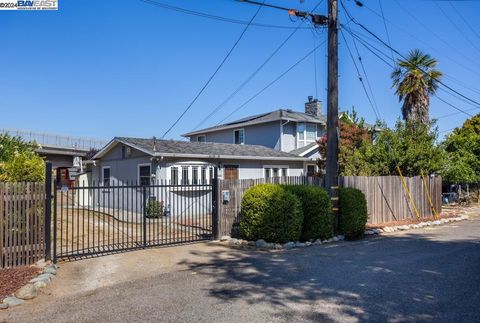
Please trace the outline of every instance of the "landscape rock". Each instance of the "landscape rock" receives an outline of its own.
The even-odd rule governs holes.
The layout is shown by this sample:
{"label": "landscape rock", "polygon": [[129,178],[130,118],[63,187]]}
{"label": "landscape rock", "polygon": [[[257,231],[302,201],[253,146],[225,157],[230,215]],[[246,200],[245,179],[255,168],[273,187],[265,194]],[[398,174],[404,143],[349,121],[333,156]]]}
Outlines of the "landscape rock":
{"label": "landscape rock", "polygon": [[322,243],[321,239],[318,239],[312,244],[317,245],[321,245]]}
{"label": "landscape rock", "polygon": [[222,236],[220,239],[220,241],[226,241],[231,239],[231,237],[229,236]]}
{"label": "landscape rock", "polygon": [[45,259],[41,259],[35,263],[35,266],[39,268],[43,268],[47,266],[47,261],[46,263]]}
{"label": "landscape rock", "polygon": [[36,289],[38,290],[46,287],[47,286],[47,282],[45,281],[38,281],[33,284]]}
{"label": "landscape rock", "polygon": [[340,239],[336,236],[335,236],[331,239],[335,242],[338,242],[339,240]]}
{"label": "landscape rock", "polygon": [[240,244],[238,240],[239,239],[234,238],[228,241],[229,245],[234,246],[238,245]]}
{"label": "landscape rock", "polygon": [[281,244],[277,243],[274,244],[274,249],[278,250],[283,249],[283,246]]}
{"label": "landscape rock", "polygon": [[367,230],[363,233],[366,235],[373,235],[374,234],[373,230]]}
{"label": "landscape rock", "polygon": [[16,297],[23,300],[27,300],[35,298],[37,295],[37,290],[33,284],[30,283],[20,288],[15,294]]}
{"label": "landscape rock", "polygon": [[53,265],[49,265],[51,266],[46,267],[43,272],[47,274],[57,275],[56,274],[56,269]]}
{"label": "landscape rock", "polygon": [[295,242],[295,247],[300,248],[306,247],[306,244],[301,242]]}
{"label": "landscape rock", "polygon": [[408,230],[409,228],[409,226],[407,225],[401,225],[403,226],[399,226],[398,229],[403,231],[404,230]]}
{"label": "landscape rock", "polygon": [[[372,233],[377,234],[381,234],[382,230],[377,228],[371,230],[374,232]],[[342,235],[341,237],[343,237]]]}
{"label": "landscape rock", "polygon": [[308,241],[306,242],[305,243],[305,244],[307,247],[312,245],[312,242]]}
{"label": "landscape rock", "polygon": [[10,307],[14,307],[22,304],[26,302],[25,301],[12,296],[13,297],[6,297],[3,301],[3,303],[7,304],[9,308]]}
{"label": "landscape rock", "polygon": [[275,244],[273,243],[266,243],[266,244],[265,248],[270,249],[274,249]]}
{"label": "landscape rock", "polygon": [[9,306],[7,303],[0,303],[0,310],[7,309]]}
{"label": "landscape rock", "polygon": [[267,242],[265,240],[261,239],[260,239],[255,242],[255,246],[258,248],[266,248],[267,244]]}
{"label": "landscape rock", "polygon": [[247,244],[249,246],[255,246],[256,245],[255,241],[248,241]]}
{"label": "landscape rock", "polygon": [[291,249],[295,247],[295,243],[293,242],[288,242],[286,243],[282,246],[286,249]]}
{"label": "landscape rock", "polygon": [[443,223],[441,221],[437,220],[438,221],[434,221],[433,224],[436,225],[440,225]]}

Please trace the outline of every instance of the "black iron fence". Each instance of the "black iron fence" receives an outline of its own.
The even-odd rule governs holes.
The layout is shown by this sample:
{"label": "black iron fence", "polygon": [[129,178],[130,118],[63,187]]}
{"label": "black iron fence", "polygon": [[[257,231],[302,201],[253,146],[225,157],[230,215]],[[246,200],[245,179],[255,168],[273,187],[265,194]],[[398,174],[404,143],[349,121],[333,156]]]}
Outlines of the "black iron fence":
{"label": "black iron fence", "polygon": [[141,185],[137,183],[112,181],[109,186],[101,183],[58,189],[54,193],[54,238],[53,251],[54,259],[93,255],[147,247],[191,242],[212,239],[213,235],[212,229],[216,194],[213,194],[215,187],[215,181],[209,184],[193,184],[189,182],[177,185],[167,181],[158,181],[150,185]]}

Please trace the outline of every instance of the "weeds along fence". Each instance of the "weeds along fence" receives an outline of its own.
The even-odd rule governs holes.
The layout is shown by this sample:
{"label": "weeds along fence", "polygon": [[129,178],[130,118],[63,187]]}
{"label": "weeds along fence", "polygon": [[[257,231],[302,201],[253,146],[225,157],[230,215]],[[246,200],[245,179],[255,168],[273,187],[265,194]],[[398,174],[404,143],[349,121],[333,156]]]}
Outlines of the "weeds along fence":
{"label": "weeds along fence", "polygon": [[438,176],[433,177],[427,176],[423,180],[421,176],[411,177],[403,177],[405,183],[400,176],[345,176],[339,178],[340,186],[356,188],[362,191],[366,197],[369,216],[368,222],[372,224],[378,224],[406,220],[427,218],[431,218],[435,216],[435,212],[440,214],[442,205],[442,178]]}
{"label": "weeds along fence", "polygon": [[[347,176],[339,178],[340,186],[356,188],[362,191],[366,197],[369,216],[368,222],[372,224],[378,224],[406,220],[412,220],[425,218],[432,218],[435,214],[431,206],[429,197],[427,193],[427,187],[435,211],[440,215],[442,202],[441,198],[442,188],[442,177],[426,177],[424,182],[421,176],[408,178],[404,176],[405,184],[409,192],[408,194],[400,176],[381,176],[375,177]],[[239,228],[241,203],[244,192],[251,187],[259,184],[270,183],[301,185],[301,184],[324,186],[323,178],[301,177],[284,177],[264,179],[219,180],[219,234],[235,237],[239,236]]]}
{"label": "weeds along fence", "polygon": [[45,225],[44,221],[45,193],[45,183],[31,182],[33,183],[0,183],[0,268],[16,267],[22,265],[30,265],[45,257]]}
{"label": "weeds along fence", "polygon": [[241,202],[245,191],[251,187],[256,185],[268,183],[292,185],[312,185],[323,186],[323,178],[319,177],[293,176],[284,177],[251,179],[229,180],[219,180],[218,200],[219,228],[219,235],[237,237],[239,236],[239,229]]}

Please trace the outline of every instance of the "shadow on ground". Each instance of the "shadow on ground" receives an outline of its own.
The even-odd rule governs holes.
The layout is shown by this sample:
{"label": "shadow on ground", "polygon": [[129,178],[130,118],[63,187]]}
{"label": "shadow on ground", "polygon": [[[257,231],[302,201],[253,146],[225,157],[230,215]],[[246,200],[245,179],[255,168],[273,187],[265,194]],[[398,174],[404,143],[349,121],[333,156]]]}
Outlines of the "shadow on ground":
{"label": "shadow on ground", "polygon": [[213,281],[207,294],[226,304],[240,299],[250,304],[267,303],[282,320],[300,318],[317,321],[339,320],[410,321],[479,321],[480,254],[479,227],[477,222],[475,227],[470,227],[471,233],[457,239],[455,227],[444,234],[445,229],[428,233],[412,233],[330,245],[281,252],[253,251],[230,249],[217,253],[194,251],[192,259],[202,259],[202,263],[185,259],[182,264]]}

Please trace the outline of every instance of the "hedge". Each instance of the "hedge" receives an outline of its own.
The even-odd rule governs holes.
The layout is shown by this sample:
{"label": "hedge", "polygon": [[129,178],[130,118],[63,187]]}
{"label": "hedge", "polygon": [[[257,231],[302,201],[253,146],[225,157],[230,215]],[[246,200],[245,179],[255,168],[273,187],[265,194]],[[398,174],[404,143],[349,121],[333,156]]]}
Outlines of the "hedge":
{"label": "hedge", "polygon": [[332,207],[329,195],[323,188],[317,186],[305,185],[287,185],[284,189],[292,193],[300,199],[303,211],[304,219],[301,232],[300,241],[306,241],[314,239],[320,239],[324,240],[332,237],[334,233],[333,228],[334,217],[331,211]]}
{"label": "hedge", "polygon": [[360,190],[352,188],[339,188],[339,202],[340,206],[339,211],[339,232],[344,235],[348,239],[356,239],[363,236],[366,224],[368,219],[367,204],[364,194]]}
{"label": "hedge", "polygon": [[298,241],[300,237],[303,220],[303,214],[300,200],[293,194],[286,190],[283,186],[272,184],[262,184],[250,188],[245,193],[242,200],[241,207],[240,233],[243,238],[249,240],[254,240],[263,239],[269,242],[282,243],[290,241]]}

